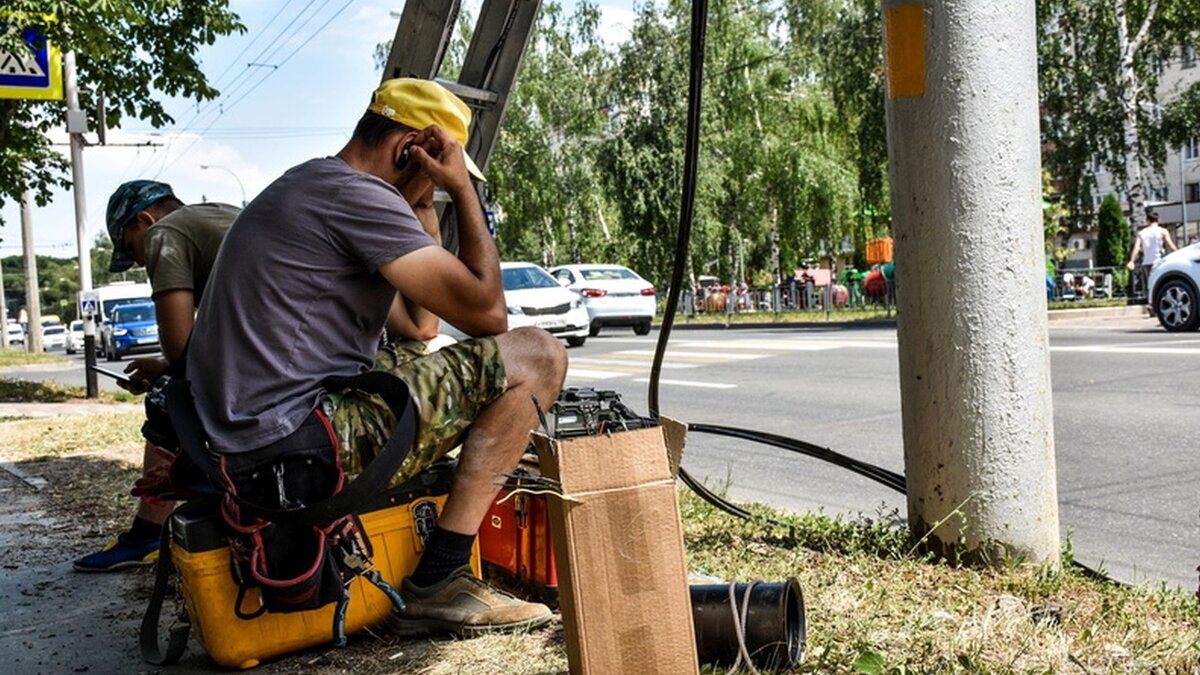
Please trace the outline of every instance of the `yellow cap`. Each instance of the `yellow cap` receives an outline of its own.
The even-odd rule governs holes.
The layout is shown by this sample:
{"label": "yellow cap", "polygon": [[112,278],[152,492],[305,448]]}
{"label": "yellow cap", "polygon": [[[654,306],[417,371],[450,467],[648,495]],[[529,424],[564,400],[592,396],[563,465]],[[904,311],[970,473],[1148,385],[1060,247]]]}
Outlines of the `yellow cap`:
{"label": "yellow cap", "polygon": [[377,114],[414,129],[421,130],[432,125],[439,126],[462,145],[464,158],[468,171],[474,178],[486,182],[485,177],[466,151],[472,114],[468,106],[460,99],[440,84],[429,80],[410,78],[395,78],[383,82],[375,91],[368,111]]}

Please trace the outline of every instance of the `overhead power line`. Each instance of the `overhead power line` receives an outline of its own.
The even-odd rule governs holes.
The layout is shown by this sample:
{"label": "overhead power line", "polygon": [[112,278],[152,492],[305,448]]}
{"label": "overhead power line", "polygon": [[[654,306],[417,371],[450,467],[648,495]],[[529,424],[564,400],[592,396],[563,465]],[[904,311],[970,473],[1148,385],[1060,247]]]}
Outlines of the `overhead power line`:
{"label": "overhead power line", "polygon": [[[286,65],[290,60],[320,34],[355,1],[348,0],[299,45],[294,49],[279,63],[277,68],[270,70],[249,89],[222,109],[219,115],[202,130],[196,134],[196,138],[191,141],[174,159],[166,163],[154,176],[160,175],[172,166],[192,148],[220,119],[224,115],[257,89],[264,82]],[[318,11],[326,5],[330,0],[325,0]],[[307,19],[301,26],[307,25]],[[272,57],[278,50],[271,53]]]}

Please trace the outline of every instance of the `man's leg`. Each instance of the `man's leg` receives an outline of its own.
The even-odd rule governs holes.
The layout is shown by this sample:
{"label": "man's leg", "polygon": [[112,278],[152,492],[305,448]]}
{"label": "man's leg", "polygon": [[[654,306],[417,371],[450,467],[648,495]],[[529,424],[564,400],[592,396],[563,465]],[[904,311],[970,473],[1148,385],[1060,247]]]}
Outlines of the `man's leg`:
{"label": "man's leg", "polygon": [[474,535],[500,489],[498,475],[513,472],[529,444],[529,433],[537,426],[538,418],[533,402],[534,396],[543,407],[548,407],[558,396],[566,373],[567,359],[565,348],[558,339],[541,330],[517,330],[496,337],[507,373],[509,389],[481,412],[466,436],[451,492],[438,522],[443,529],[463,534]]}
{"label": "man's leg", "polygon": [[551,613],[544,605],[523,602],[493,590],[471,575],[468,565],[477,530],[503,482],[498,476],[513,471],[528,445],[530,431],[536,427],[538,416],[532,398],[545,407],[557,397],[567,368],[566,352],[561,343],[543,330],[516,330],[495,338],[507,373],[507,389],[479,412],[465,438],[451,492],[414,573],[401,586],[410,608],[397,623],[399,631],[452,630],[468,635],[494,630],[537,626],[550,619]]}
{"label": "man's leg", "polygon": [[[154,498],[141,498],[135,517],[147,523],[161,527],[175,506],[170,501]],[[168,459],[159,454],[156,450],[157,444],[147,441],[144,448],[143,465],[143,476],[151,476],[155,471],[167,468],[170,463]]]}
{"label": "man's leg", "polygon": [[[107,572],[151,564],[157,559],[162,526],[174,506],[170,502],[152,498],[144,498],[139,501],[135,517],[129,529],[118,536],[99,551],[76,560],[73,565],[75,571],[88,572]],[[177,443],[165,412],[147,400],[146,405],[147,419],[142,430],[146,439],[143,462],[143,476],[150,476],[153,472],[166,466],[169,461],[154,451],[156,447],[175,447]]]}
{"label": "man's leg", "polygon": [[[138,509],[129,528],[96,552],[79,558],[73,565],[77,572],[117,572],[128,568],[149,565],[158,558],[158,544],[162,535],[162,526],[173,507],[173,503],[144,497],[138,503]],[[148,476],[157,469],[167,465],[168,461],[155,451],[155,443],[146,440],[142,463],[142,475]]]}

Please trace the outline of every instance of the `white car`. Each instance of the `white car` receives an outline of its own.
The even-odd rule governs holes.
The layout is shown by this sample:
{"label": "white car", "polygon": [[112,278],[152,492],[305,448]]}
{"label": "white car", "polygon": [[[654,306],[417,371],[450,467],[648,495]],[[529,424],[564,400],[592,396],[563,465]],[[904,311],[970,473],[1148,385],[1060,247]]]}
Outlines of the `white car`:
{"label": "white car", "polygon": [[53,325],[42,328],[42,338],[43,348],[46,352],[52,349],[65,349],[67,336],[67,329],[61,325]]}
{"label": "white car", "polygon": [[580,295],[561,286],[541,267],[528,263],[502,263],[501,268],[510,329],[526,326],[533,326],[542,328],[559,338],[565,338],[569,346],[575,347],[584,345],[590,330],[589,314]]}
{"label": "white car", "polygon": [[[531,326],[542,328],[557,337],[565,339],[570,347],[583,346],[589,333],[588,313],[579,294],[562,287],[542,267],[529,263],[501,263],[505,301],[507,308],[509,329]],[[459,339],[467,337],[461,332],[443,321],[442,332]]]}
{"label": "white car", "polygon": [[66,337],[65,350],[67,354],[74,354],[82,348],[84,344],[84,322],[80,320],[71,321]]}
{"label": "white car", "polygon": [[573,264],[555,267],[550,271],[559,283],[583,296],[591,322],[590,336],[597,335],[602,327],[611,326],[632,327],[636,335],[645,335],[649,333],[656,314],[656,301],[655,290],[652,284],[628,268],[611,264]]}
{"label": "white car", "polygon": [[5,324],[5,334],[7,345],[10,347],[25,346],[25,334],[22,326],[18,323],[10,323]]}
{"label": "white car", "polygon": [[1162,258],[1154,267],[1149,278],[1149,296],[1159,322],[1166,330],[1172,332],[1193,331],[1200,327],[1200,255],[1200,242],[1179,249]]}

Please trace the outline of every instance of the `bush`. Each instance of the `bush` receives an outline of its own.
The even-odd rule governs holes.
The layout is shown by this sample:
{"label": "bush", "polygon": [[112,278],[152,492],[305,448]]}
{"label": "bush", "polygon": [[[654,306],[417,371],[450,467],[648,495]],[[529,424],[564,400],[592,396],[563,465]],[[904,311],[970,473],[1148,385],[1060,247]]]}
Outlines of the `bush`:
{"label": "bush", "polygon": [[1107,194],[1101,202],[1099,213],[1099,226],[1097,260],[1098,266],[1122,268],[1128,260],[1128,255],[1131,249],[1131,235],[1127,221],[1114,194]]}

